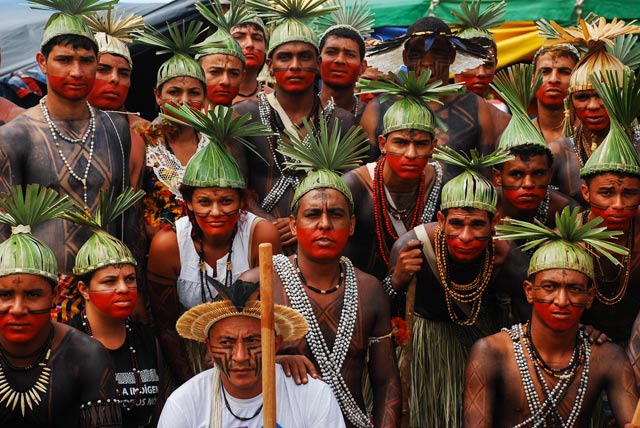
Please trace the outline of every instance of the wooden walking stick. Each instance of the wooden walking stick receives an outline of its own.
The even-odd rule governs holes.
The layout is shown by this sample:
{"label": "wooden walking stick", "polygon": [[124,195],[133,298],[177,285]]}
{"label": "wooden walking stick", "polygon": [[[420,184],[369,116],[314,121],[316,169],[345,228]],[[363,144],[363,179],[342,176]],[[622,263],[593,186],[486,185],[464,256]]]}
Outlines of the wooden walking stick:
{"label": "wooden walking stick", "polygon": [[413,337],[413,322],[416,287],[416,279],[414,275],[408,287],[405,305],[405,319],[407,326],[407,331],[409,338],[404,346],[404,351],[402,355],[402,367],[400,375],[401,379],[402,396],[401,419],[401,428],[408,428],[410,416],[409,407],[409,398],[411,391],[411,362],[413,349],[412,345]]}
{"label": "wooden walking stick", "polygon": [[640,424],[640,399],[637,404],[635,409],[634,414],[631,421],[632,424]]}
{"label": "wooden walking stick", "polygon": [[275,343],[274,320],[273,283],[272,245],[268,243],[261,243],[259,247],[260,294],[261,308],[261,336],[262,358],[262,383],[263,405],[263,428],[276,428],[276,390],[275,367]]}

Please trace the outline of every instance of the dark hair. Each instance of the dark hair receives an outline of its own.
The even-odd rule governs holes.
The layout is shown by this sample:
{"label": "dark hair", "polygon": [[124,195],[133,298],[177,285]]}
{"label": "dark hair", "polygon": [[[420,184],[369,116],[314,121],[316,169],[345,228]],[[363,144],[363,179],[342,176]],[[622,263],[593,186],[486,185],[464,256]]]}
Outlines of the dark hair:
{"label": "dark hair", "polygon": [[473,37],[466,40],[470,40],[469,41],[481,46],[486,49],[488,49],[492,48],[494,52],[494,58],[497,62],[497,47],[496,42],[492,38],[486,37]]}
{"label": "dark hair", "polygon": [[533,59],[534,70],[537,70],[537,62],[540,56],[546,54],[550,54],[562,57],[570,58],[574,63],[574,65],[578,63],[580,59],[577,55],[577,52],[573,51],[564,44],[560,44],[547,47],[541,47],[536,53]]}
{"label": "dark hair", "polygon": [[475,210],[478,210],[486,212],[488,216],[490,222],[492,222],[495,214],[488,211],[472,207],[453,207],[440,211],[446,219],[447,216],[450,209],[453,209],[458,208],[468,212],[471,212]]}
{"label": "dark hair", "polygon": [[358,44],[360,57],[360,61],[363,61],[365,56],[365,44],[363,40],[359,34],[354,30],[347,28],[342,27],[338,27],[333,29],[324,35],[320,41],[319,49],[321,53],[322,51],[327,39],[331,36],[334,36],[338,38],[344,38],[349,39],[354,41]]}
{"label": "dark hair", "polygon": [[[509,153],[519,158],[523,161],[528,161],[531,157],[541,155],[546,155],[548,167],[551,168],[553,164],[553,156],[549,149],[537,144],[523,144],[525,145],[514,146],[509,149]],[[496,164],[495,168],[500,171],[504,170],[503,169],[504,163]]]}
{"label": "dark hair", "polygon": [[449,35],[451,34],[451,30],[447,24],[439,18],[433,17],[424,17],[417,20],[407,28],[406,35],[410,35],[414,33],[428,31],[436,33],[443,33]]}
{"label": "dark hair", "polygon": [[251,27],[256,30],[260,31],[266,39],[266,37],[265,30],[257,24],[253,22],[243,22],[243,23],[236,25],[234,25],[234,27],[241,28]]}
{"label": "dark hair", "polygon": [[48,56],[55,46],[63,46],[72,45],[73,49],[83,49],[92,50],[97,58],[98,52],[98,47],[96,43],[86,37],[72,34],[63,34],[53,38],[44,45],[41,49],[41,52],[48,60]]}

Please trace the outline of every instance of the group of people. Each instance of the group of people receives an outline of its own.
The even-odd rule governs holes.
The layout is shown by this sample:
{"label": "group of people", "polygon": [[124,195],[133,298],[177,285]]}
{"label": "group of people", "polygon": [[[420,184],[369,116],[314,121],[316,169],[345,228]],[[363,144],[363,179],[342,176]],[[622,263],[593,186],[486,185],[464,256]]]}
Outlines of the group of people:
{"label": "group of people", "polygon": [[[47,95],[25,112],[0,103],[6,122],[0,129],[0,426],[72,427],[262,427],[263,408],[259,244],[271,243],[276,348],[276,419],[279,427],[533,427],[640,426],[633,418],[640,382],[640,321],[636,322],[640,274],[640,165],[638,129],[640,82],[627,64],[640,26],[592,16],[567,29],[541,19],[538,25],[547,41],[529,64],[517,64],[496,72],[498,48],[489,29],[500,25],[508,3],[463,2],[450,25],[434,17],[420,18],[400,38],[376,44],[368,40],[374,22],[365,2],[240,0],[195,2],[204,22],[170,23],[167,35],[114,8],[117,1],[28,1],[32,7],[53,9],[36,59],[47,80]],[[158,70],[154,95],[159,115],[150,122],[125,109],[133,65],[127,43],[147,44],[170,56]]]}

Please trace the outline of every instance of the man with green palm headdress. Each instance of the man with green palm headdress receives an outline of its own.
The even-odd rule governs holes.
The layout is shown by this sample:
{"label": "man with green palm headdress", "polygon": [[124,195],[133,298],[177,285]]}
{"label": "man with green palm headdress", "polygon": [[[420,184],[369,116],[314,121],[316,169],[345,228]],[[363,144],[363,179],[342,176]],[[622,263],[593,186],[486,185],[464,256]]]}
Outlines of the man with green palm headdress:
{"label": "man with green palm headdress", "polygon": [[72,206],[67,196],[61,196],[53,190],[31,184],[24,187],[15,186],[0,198],[0,223],[11,228],[11,236],[0,245],[0,427],[101,427],[110,428],[122,426],[120,406],[117,395],[113,364],[107,350],[96,341],[68,326],[51,321],[50,313],[58,272],[56,258],[53,251],[30,231],[37,225],[58,218]]}
{"label": "man with green palm headdress", "polygon": [[[289,221],[292,232],[298,239],[296,253],[292,256],[277,255],[273,257],[274,273],[274,301],[292,307],[302,313],[310,327],[304,339],[286,344],[289,349],[280,359],[286,373],[294,376],[297,381],[305,382],[307,369],[314,378],[320,374],[333,390],[349,428],[397,427],[400,419],[400,383],[393,350],[389,303],[378,281],[370,275],[355,268],[347,257],[341,255],[354,227],[354,201],[348,187],[337,173],[355,168],[368,149],[358,128],[352,127],[347,134],[340,134],[336,124],[330,133],[327,122],[321,121],[319,137],[312,136],[309,145],[294,135],[280,149],[282,153],[292,159],[288,166],[309,172],[294,193]],[[364,403],[362,379],[367,368],[373,389],[373,425]],[[256,282],[260,273],[255,269],[244,274],[241,279]],[[306,124],[307,132],[311,132],[310,126]]]}
{"label": "man with green palm headdress", "polygon": [[492,183],[478,171],[513,158],[506,152],[500,150],[482,158],[473,150],[470,158],[447,147],[438,147],[434,159],[464,167],[464,172],[446,183],[442,188],[440,208],[436,222],[419,225],[399,238],[391,250],[389,287],[397,294],[405,290],[414,277],[416,281],[413,336],[413,355],[411,359],[411,394],[409,398],[410,426],[459,427],[464,365],[468,351],[476,339],[493,333],[502,325],[510,325],[503,320],[509,313],[503,302],[502,295],[514,300],[522,300],[521,291],[511,290],[509,281],[499,281],[502,267],[508,264],[509,246],[504,242],[494,242],[491,236],[500,217],[497,211],[498,194]]}
{"label": "man with green palm headdress", "polygon": [[581,316],[593,303],[596,293],[594,282],[596,278],[592,256],[617,262],[612,253],[623,254],[629,252],[625,247],[605,241],[620,233],[599,226],[602,220],[598,218],[580,226],[578,208],[572,211],[567,207],[556,218],[557,232],[537,222],[533,224],[516,220],[508,225],[498,226],[499,239],[513,239],[529,241],[523,248],[528,249],[539,247],[534,253],[528,268],[529,277],[524,283],[524,290],[533,310],[531,321],[524,324],[517,324],[496,334],[479,340],[472,348],[465,374],[464,415],[463,427],[559,426],[568,427],[586,427],[601,391],[605,389],[610,399],[617,426],[628,428],[640,426],[630,423],[638,400],[632,369],[622,349],[618,346],[608,342],[592,347],[588,335],[580,324]]}
{"label": "man with green palm headdress", "polygon": [[235,105],[234,110],[240,114],[250,113],[253,121],[270,127],[278,135],[251,139],[257,153],[236,147],[236,155],[247,181],[247,185],[257,193],[259,207],[255,207],[262,216],[273,221],[280,233],[282,243],[285,249],[291,249],[295,242],[288,225],[291,198],[301,179],[300,174],[285,169],[286,157],[279,153],[278,149],[287,138],[285,131],[303,138],[309,138],[303,125],[304,119],[313,124],[316,132],[322,118],[329,118],[330,127],[334,126],[333,118],[339,118],[341,128],[344,134],[355,121],[352,115],[330,103],[323,107],[317,95],[315,84],[319,65],[317,36],[305,20],[331,12],[331,7],[322,6],[327,0],[318,0],[306,3],[295,0],[281,0],[276,3],[269,0],[248,0],[247,4],[257,9],[266,18],[280,18],[270,37],[267,60],[270,75],[274,77],[277,86],[273,94],[259,94],[257,102],[251,99]]}
{"label": "man with green palm headdress", "polygon": [[[46,25],[40,51],[35,55],[38,65],[47,77],[48,95],[19,118],[0,128],[0,190],[7,191],[12,184],[37,183],[58,190],[88,209],[97,207],[99,190],[103,188],[114,188],[121,191],[130,184],[129,167],[131,140],[127,120],[119,114],[95,109],[86,102],[96,79],[98,49],[93,32],[82,20],[82,16],[112,7],[118,1],[68,0],[30,0],[29,4],[35,9],[52,10],[56,12]],[[66,294],[72,281],[71,273],[76,252],[89,236],[89,232],[67,221],[56,220],[37,227],[36,231],[54,250],[58,262],[61,288],[63,295],[58,303],[63,321],[77,312],[80,299],[76,293]],[[125,240],[135,254],[140,255],[142,242],[139,238],[137,216],[133,212],[112,226],[109,232]]]}

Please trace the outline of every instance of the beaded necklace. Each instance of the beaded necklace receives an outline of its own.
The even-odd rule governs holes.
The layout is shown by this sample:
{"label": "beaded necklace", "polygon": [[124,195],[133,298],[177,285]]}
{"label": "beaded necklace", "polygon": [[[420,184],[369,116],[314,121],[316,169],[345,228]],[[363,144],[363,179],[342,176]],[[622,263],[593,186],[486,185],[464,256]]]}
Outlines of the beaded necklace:
{"label": "beaded necklace", "polygon": [[294,259],[296,270],[300,278],[302,284],[312,291],[321,294],[330,294],[336,291],[340,288],[344,281],[344,277],[345,277],[343,264],[344,263],[340,262],[339,267],[339,279],[336,285],[329,289],[321,289],[313,286],[308,283],[301,270],[298,261],[298,254],[294,254]]}
{"label": "beaded necklace", "polygon": [[[201,240],[200,245],[200,251],[198,252],[199,258],[201,297],[202,303],[214,301],[214,297],[211,288],[206,284],[205,277],[207,276],[206,271],[206,265],[204,249],[204,244]],[[231,236],[227,258],[226,263],[226,270],[224,284],[224,288],[229,288],[233,282],[232,269],[233,268],[232,259],[233,245],[237,230],[237,225],[233,231]],[[218,273],[213,273],[215,277]],[[209,297],[207,300],[207,294],[208,293]]]}
{"label": "beaded necklace", "polygon": [[[83,196],[84,208],[88,210],[88,200],[87,193],[88,187],[87,180],[92,163],[95,143],[95,137],[96,123],[94,110],[87,101],[87,105],[90,114],[89,125],[84,135],[80,138],[72,138],[65,135],[59,130],[51,118],[45,103],[47,96],[45,95],[39,103],[43,116],[48,125],[58,153],[63,163],[71,176],[82,184],[83,188]],[[72,144],[77,144],[84,145],[90,136],[90,142],[89,153],[87,163],[82,177],[77,174],[69,163],[65,155],[63,154],[58,141],[58,136],[62,139]]]}
{"label": "beaded necklace", "polygon": [[[51,374],[51,369],[47,366],[51,355],[54,332],[54,327],[51,325],[48,339],[43,347],[40,348],[41,353],[35,362],[25,367],[17,367],[10,363],[5,355],[6,353],[5,349],[0,345],[0,390],[1,395],[0,399],[0,404],[3,404],[7,411],[12,410],[19,405],[22,416],[25,416],[26,406],[30,412],[41,403],[44,396],[48,391]],[[9,382],[4,371],[4,366],[13,371],[18,371],[23,373],[30,370],[35,367],[39,367],[41,371],[33,385],[27,391],[16,391]]]}
{"label": "beaded necklace", "polygon": [[[436,262],[441,283],[443,286],[447,308],[451,321],[459,325],[470,326],[475,324],[480,312],[483,295],[491,279],[495,263],[495,257],[492,240],[490,240],[488,247],[483,254],[482,265],[476,277],[473,281],[467,284],[457,284],[451,279],[450,270],[448,263],[449,258],[447,245],[443,233],[438,225],[435,231],[435,244]],[[454,307],[454,301],[458,302],[471,304],[471,309],[466,319],[460,319]]]}
{"label": "beaded necklace", "polygon": [[[125,400],[121,391],[117,391],[120,397],[123,408],[127,411],[131,411],[139,400],[140,395],[142,391],[142,376],[139,369],[136,352],[134,345],[132,333],[132,329],[127,318],[125,322],[125,328],[126,334],[125,341],[129,346],[129,351],[132,370],[135,379],[136,389],[135,395],[133,400]],[[94,338],[91,327],[85,309],[81,313],[81,323],[86,334],[93,338]],[[131,405],[126,404],[131,402]]]}
{"label": "beaded necklace", "polygon": [[222,391],[223,399],[226,407],[230,414],[236,419],[242,421],[247,421],[252,419],[259,415],[262,410],[263,406],[263,403],[259,406],[253,415],[249,417],[244,417],[236,415],[232,410],[228,401],[224,387],[221,387]]}
{"label": "beaded necklace", "polygon": [[[515,357],[531,416],[512,428],[533,427],[545,427],[548,423],[547,418],[556,419],[563,428],[569,428],[573,427],[581,410],[588,384],[590,352],[590,344],[588,336],[582,328],[579,332],[576,341],[576,348],[568,367],[561,369],[558,375],[553,375],[558,381],[551,390],[542,374],[543,366],[537,360],[543,361],[539,356],[534,358],[533,342],[528,339],[522,324],[516,324],[510,329],[504,329],[509,335],[512,340]],[[558,410],[559,405],[565,397],[568,389],[578,372],[580,365],[583,367],[575,400],[567,420],[563,422]],[[533,380],[530,373],[528,362],[525,352],[525,346],[529,356],[532,360],[537,379],[543,388],[544,402],[541,403]]]}
{"label": "beaded necklace", "polygon": [[341,374],[341,370],[349,348],[355,327],[358,308],[358,292],[354,266],[347,257],[341,257],[341,262],[345,267],[345,285],[342,311],[333,347],[330,351],[323,335],[307,294],[304,289],[299,276],[291,262],[286,256],[281,254],[273,256],[273,265],[283,285],[291,306],[302,314],[310,327],[305,338],[320,368],[323,379],[332,389],[338,401],[343,412],[352,424],[358,428],[373,428],[368,415],[359,407]]}
{"label": "beaded necklace", "polygon": [[595,141],[595,135],[592,134],[592,140],[590,145],[584,133],[584,126],[581,122],[580,124],[573,128],[573,134],[569,138],[570,142],[579,162],[581,167],[583,167],[585,163],[589,158],[594,150],[598,147]]}

